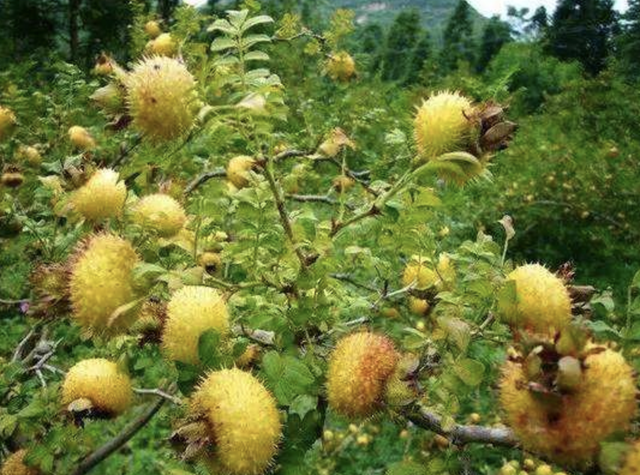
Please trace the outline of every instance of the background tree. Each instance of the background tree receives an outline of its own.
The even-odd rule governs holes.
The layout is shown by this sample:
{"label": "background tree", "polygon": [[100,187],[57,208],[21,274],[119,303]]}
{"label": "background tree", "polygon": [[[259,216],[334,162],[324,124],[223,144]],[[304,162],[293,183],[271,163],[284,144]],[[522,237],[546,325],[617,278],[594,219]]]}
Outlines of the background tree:
{"label": "background tree", "polygon": [[416,9],[401,12],[395,19],[389,31],[381,58],[382,78],[386,80],[402,80],[406,75],[421,31],[420,20],[420,13]]}
{"label": "background tree", "polygon": [[626,75],[636,79],[640,77],[640,0],[630,0],[628,10],[624,16],[623,31],[618,40],[619,48],[619,56],[622,68]]}
{"label": "background tree", "polygon": [[499,16],[493,16],[485,27],[482,37],[478,57],[477,68],[479,72],[484,71],[491,60],[501,49],[506,43],[512,40],[510,25],[500,19]]}
{"label": "background tree", "polygon": [[577,60],[581,62],[586,72],[592,75],[599,73],[605,66],[612,49],[612,37],[618,27],[617,17],[613,7],[613,0],[562,0],[555,12],[546,36],[548,52],[563,60]]}
{"label": "background tree", "polygon": [[465,61],[473,64],[475,55],[474,48],[473,23],[471,17],[470,5],[464,0],[460,0],[453,14],[450,18],[445,29],[443,37],[443,48],[441,54],[441,64],[445,71],[450,71],[456,69],[460,61]]}
{"label": "background tree", "polygon": [[428,31],[425,31],[415,47],[409,65],[405,82],[409,84],[418,82],[426,64],[432,57],[432,41],[431,36]]}

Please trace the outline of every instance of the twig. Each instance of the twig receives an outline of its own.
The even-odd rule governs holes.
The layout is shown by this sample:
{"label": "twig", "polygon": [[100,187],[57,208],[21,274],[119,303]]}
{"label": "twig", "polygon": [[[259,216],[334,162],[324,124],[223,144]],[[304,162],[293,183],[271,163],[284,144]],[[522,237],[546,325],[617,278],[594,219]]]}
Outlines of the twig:
{"label": "twig", "polygon": [[416,287],[416,282],[415,280],[408,285],[402,288],[392,292],[384,291],[380,296],[371,306],[372,310],[376,309],[382,301],[389,300],[397,296],[403,295],[409,292]]}
{"label": "twig", "polygon": [[149,406],[145,412],[139,417],[123,428],[120,433],[90,454],[78,465],[72,475],[83,475],[87,473],[129,441],[134,435],[148,423],[161,408],[167,399],[160,397],[156,402]]}
{"label": "twig", "polygon": [[143,136],[139,135],[134,139],[134,143],[128,148],[125,147],[121,149],[119,156],[115,159],[111,166],[112,168],[116,168],[123,163],[126,158],[136,147],[142,143]]}
{"label": "twig", "polygon": [[165,399],[171,402],[176,405],[182,405],[183,401],[178,397],[172,395],[158,388],[150,389],[138,388],[134,388],[133,391],[138,394],[145,395],[154,395]]}
{"label": "twig", "polygon": [[11,362],[17,362],[22,358],[22,354],[25,348],[29,341],[35,333],[35,328],[31,328],[25,337],[20,341],[15,350],[12,357]]}
{"label": "twig", "polygon": [[30,299],[9,300],[11,299],[0,299],[0,304],[5,305],[11,306],[16,305],[20,305],[24,303],[28,303]]}
{"label": "twig", "polygon": [[275,343],[275,332],[258,329],[252,329],[245,327],[242,325],[236,325],[233,329],[234,334],[238,335],[245,336],[258,343],[265,346],[273,346]]}
{"label": "twig", "polygon": [[284,160],[288,158],[302,157],[310,155],[310,153],[309,152],[292,149],[290,150],[286,150],[274,156],[273,160],[277,162],[278,161]]}
{"label": "twig", "polygon": [[[325,203],[331,205],[335,205],[340,203],[337,200],[327,195],[309,195],[291,194],[287,194],[286,197],[294,201],[303,202],[318,202]],[[345,206],[349,209],[353,209],[353,205],[345,202]]]}
{"label": "twig", "polygon": [[456,445],[462,445],[470,443],[479,443],[490,444],[501,446],[513,447],[518,444],[517,440],[513,432],[508,428],[504,427],[489,427],[470,425],[460,425],[456,424],[449,428],[445,428],[442,417],[430,411],[425,407],[417,403],[406,412],[406,417],[417,426],[444,436]]}
{"label": "twig", "polygon": [[358,282],[350,274],[342,273],[333,273],[328,275],[329,277],[349,283],[354,286],[373,292],[378,292],[378,289],[372,286]]}
{"label": "twig", "polygon": [[215,178],[221,178],[226,177],[226,169],[220,167],[213,170],[203,173],[195,178],[185,189],[183,193],[184,195],[188,195],[194,191],[197,188],[209,180]]}

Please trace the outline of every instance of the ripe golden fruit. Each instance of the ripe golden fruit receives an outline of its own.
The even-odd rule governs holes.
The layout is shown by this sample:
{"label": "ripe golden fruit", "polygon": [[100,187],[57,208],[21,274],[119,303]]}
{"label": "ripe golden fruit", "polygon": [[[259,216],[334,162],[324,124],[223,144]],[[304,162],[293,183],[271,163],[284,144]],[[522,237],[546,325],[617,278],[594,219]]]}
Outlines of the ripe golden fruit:
{"label": "ripe golden fruit", "polygon": [[423,290],[434,286],[440,281],[438,274],[429,266],[430,264],[425,260],[421,258],[414,258],[406,265],[402,278],[402,283],[404,287],[414,284],[417,289]]}
{"label": "ripe golden fruit", "polygon": [[12,110],[2,106],[0,106],[0,142],[8,138],[12,133],[17,123],[16,117]]}
{"label": "ripe golden fruit", "polygon": [[329,58],[326,67],[328,75],[334,80],[345,82],[349,81],[356,74],[355,61],[347,51],[340,51]]}
{"label": "ripe golden fruit", "polygon": [[335,177],[332,183],[334,189],[340,193],[347,192],[352,188],[355,183],[353,178],[343,175]]}
{"label": "ripe golden fruit", "polygon": [[215,289],[202,286],[185,286],[174,293],[167,307],[167,317],[162,338],[162,346],[169,359],[186,363],[199,364],[198,344],[201,334],[208,330],[213,329],[225,336],[229,330],[229,317],[226,304],[222,297]]}
{"label": "ripe golden fruit", "polygon": [[400,313],[398,309],[394,307],[387,307],[383,309],[382,308],[381,314],[386,317],[391,319],[395,319],[400,317]]}
{"label": "ripe golden fruit", "polygon": [[505,464],[500,470],[500,475],[515,475],[519,472],[517,472],[517,468],[510,464]]}
{"label": "ripe golden fruit", "polygon": [[571,393],[547,395],[533,392],[529,387],[524,367],[520,363],[506,362],[500,384],[500,400],[509,425],[514,431],[524,449],[543,455],[561,464],[576,465],[589,462],[598,451],[600,442],[615,432],[626,430],[636,411],[635,392],[635,379],[631,368],[620,354],[609,349],[596,347],[592,344],[583,363],[582,381]]}
{"label": "ripe golden fruit", "polygon": [[36,166],[40,165],[42,161],[42,157],[39,151],[36,147],[32,146],[22,145],[18,147],[16,154],[18,158],[27,162],[31,165]]}
{"label": "ripe golden fruit", "polygon": [[23,448],[13,453],[6,458],[2,466],[0,473],[0,475],[38,475],[39,471],[35,468],[29,467],[24,463],[24,457],[27,452]]}
{"label": "ripe golden fruit", "polygon": [[136,203],[132,211],[133,221],[145,229],[156,232],[160,237],[170,237],[176,234],[182,229],[186,222],[187,218],[184,210],[180,204],[173,198],[168,195],[159,193],[146,196]]}
{"label": "ripe golden fruit", "polygon": [[125,182],[119,180],[119,173],[111,169],[98,169],[85,184],[76,191],[72,201],[74,209],[86,219],[94,221],[119,216],[123,209],[127,193]]}
{"label": "ripe golden fruit", "polygon": [[209,449],[208,464],[215,473],[226,473],[236,475],[258,475],[264,473],[270,465],[277,450],[277,445],[281,435],[281,423],[275,400],[268,390],[250,373],[234,368],[211,372],[198,388],[191,401],[191,412],[202,416],[214,432],[210,438],[216,442]]}
{"label": "ripe golden fruit", "polygon": [[153,20],[150,20],[145,24],[144,29],[146,34],[152,38],[155,38],[159,36],[162,32],[162,31],[158,22]]}
{"label": "ripe golden fruit", "polygon": [[367,434],[362,434],[358,436],[357,435],[356,441],[357,445],[365,446],[369,444],[371,440],[370,436]]}
{"label": "ripe golden fruit", "polygon": [[511,282],[515,283],[515,297],[508,299],[499,299],[498,311],[503,319],[517,328],[537,333],[553,336],[571,321],[571,299],[563,281],[539,264],[529,264],[518,267],[507,276],[507,283]]}
{"label": "ripe golden fruit", "polygon": [[553,475],[553,471],[552,467],[547,464],[542,464],[535,469],[534,475]]}
{"label": "ripe golden fruit", "polygon": [[625,455],[623,464],[620,470],[619,475],[640,475],[640,442],[636,441],[629,449]]}
{"label": "ripe golden fruit", "polygon": [[71,262],[70,297],[74,320],[90,333],[117,333],[126,330],[136,317],[126,312],[121,315],[114,315],[115,310],[135,299],[132,275],[132,271],[138,261],[138,256],[129,242],[116,236],[108,234],[99,234],[89,239],[79,250]]}
{"label": "ripe golden fruit", "polygon": [[146,46],[146,50],[149,54],[161,56],[167,56],[167,57],[175,55],[177,51],[177,46],[173,38],[170,33],[162,33],[154,39],[148,42]]}
{"label": "ripe golden fruit", "polygon": [[327,389],[329,406],[338,413],[350,417],[365,417],[371,415],[380,409],[384,396],[387,380],[391,377],[398,361],[399,357],[391,341],[385,336],[367,332],[360,332],[346,336],[339,341],[330,357],[327,378]]}
{"label": "ripe golden fruit", "polygon": [[439,448],[443,449],[447,448],[450,444],[449,440],[445,437],[437,433],[434,437],[434,441]]}
{"label": "ripe golden fruit", "polygon": [[420,316],[424,316],[428,311],[430,306],[427,300],[411,297],[409,299],[409,307],[411,312],[416,315]]}
{"label": "ripe golden fruit", "polygon": [[469,415],[469,421],[473,424],[477,424],[481,421],[481,417],[480,414],[476,413],[473,413]]}
{"label": "ripe golden fruit", "polygon": [[333,440],[334,436],[334,433],[330,430],[325,430],[323,433],[323,438],[325,441],[329,441]]}
{"label": "ripe golden fruit", "polygon": [[72,145],[76,148],[85,151],[90,151],[96,148],[96,143],[94,139],[88,130],[83,127],[79,126],[73,126],[69,128],[68,133],[69,139]]}
{"label": "ripe golden fruit", "polygon": [[444,91],[433,95],[419,107],[414,122],[416,144],[420,159],[429,160],[448,152],[460,151],[465,149],[465,142],[471,134],[473,129],[473,122],[468,118],[473,112],[473,107],[471,101],[457,92]]}
{"label": "ripe golden fruit", "polygon": [[240,189],[245,187],[249,184],[248,173],[255,165],[255,161],[252,157],[240,155],[232,158],[229,162],[226,170],[227,178],[236,188]]}
{"label": "ripe golden fruit", "polygon": [[195,93],[195,79],[180,60],[161,56],[157,56],[144,59],[137,63],[129,74],[125,77],[124,82],[127,92],[126,100],[134,127],[153,140],[157,141],[173,139],[183,134],[190,129],[193,123],[197,106],[197,99]]}
{"label": "ripe golden fruit", "polygon": [[132,388],[129,376],[120,371],[117,364],[108,360],[100,358],[81,360],[69,370],[62,385],[62,403],[66,406],[79,399],[86,399],[90,401],[93,409],[110,416],[116,416],[124,412],[130,405],[132,398]]}
{"label": "ripe golden fruit", "polygon": [[16,188],[22,185],[24,181],[24,175],[17,171],[12,171],[8,172],[4,172],[0,178],[0,183],[4,186],[11,188]]}
{"label": "ripe golden fruit", "polygon": [[344,148],[348,147],[353,150],[356,148],[355,144],[346,134],[343,129],[338,127],[333,129],[325,141],[318,147],[318,151],[320,154],[330,158],[338,155]]}

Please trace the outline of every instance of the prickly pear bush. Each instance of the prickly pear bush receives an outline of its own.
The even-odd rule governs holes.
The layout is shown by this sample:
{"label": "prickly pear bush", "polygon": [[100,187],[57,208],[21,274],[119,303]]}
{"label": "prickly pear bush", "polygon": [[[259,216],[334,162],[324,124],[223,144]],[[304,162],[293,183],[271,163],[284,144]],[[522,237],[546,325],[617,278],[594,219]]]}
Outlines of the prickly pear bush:
{"label": "prickly pear bush", "polygon": [[[594,290],[569,264],[559,268],[511,260],[509,245],[519,229],[506,215],[498,232],[458,236],[460,209],[443,201],[445,196],[490,178],[493,164],[508,159],[507,148],[517,128],[497,101],[452,90],[412,91],[402,108],[369,107],[371,96],[360,84],[366,69],[347,41],[355,18],[343,9],[334,14],[326,31],[312,31],[293,13],[275,21],[251,1],[214,19],[185,6],[177,9],[173,23],[139,14],[132,28],[131,62],[118,64],[119,51],[101,55],[89,78],[72,65],[58,65],[50,83],[38,95],[20,83],[0,96],[0,152],[3,158],[0,217],[2,260],[21,256],[2,277],[0,358],[0,443],[8,450],[1,473],[167,473],[176,474],[351,473],[363,466],[390,473],[459,473],[477,465],[479,473],[561,473],[562,469],[636,472],[636,375],[640,277],[630,284],[626,309],[616,308],[610,294]],[[322,102],[303,97],[309,83],[321,91]]]}

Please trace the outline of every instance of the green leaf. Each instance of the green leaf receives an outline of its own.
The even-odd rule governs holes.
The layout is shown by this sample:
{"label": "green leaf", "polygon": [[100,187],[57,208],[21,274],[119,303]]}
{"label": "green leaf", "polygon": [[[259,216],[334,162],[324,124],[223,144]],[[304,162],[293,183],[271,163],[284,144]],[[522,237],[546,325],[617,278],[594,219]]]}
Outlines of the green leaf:
{"label": "green leaf", "polygon": [[219,332],[214,329],[209,329],[201,334],[198,341],[198,354],[201,364],[205,367],[211,369],[215,369],[219,368],[222,362],[221,351],[221,336]]}
{"label": "green leaf", "polygon": [[454,369],[457,376],[468,386],[478,386],[482,381],[484,376],[485,368],[481,362],[469,358],[465,358],[456,362]]}
{"label": "green leaf", "polygon": [[636,289],[640,290],[640,271],[638,271],[634,276],[631,282],[630,287],[632,289]]}
{"label": "green leaf", "polygon": [[8,414],[0,417],[0,435],[4,438],[9,438],[13,433],[17,425],[18,421],[18,417],[12,414]]}
{"label": "green leaf", "polygon": [[238,33],[238,29],[232,26],[227,20],[223,19],[217,19],[213,24],[208,27],[208,32],[215,31],[221,31],[227,34],[231,35],[235,35]]}
{"label": "green leaf", "polygon": [[280,404],[286,406],[290,405],[297,395],[309,394],[310,388],[314,381],[313,375],[306,365],[301,361],[291,356],[278,354],[276,351],[271,351],[264,355],[262,363],[264,376],[268,385],[272,390],[275,396]]}
{"label": "green leaf", "polygon": [[419,193],[414,202],[415,207],[437,207],[442,205],[442,201],[435,193],[433,189],[429,188],[422,188]]}
{"label": "green leaf", "polygon": [[397,462],[393,463],[388,466],[386,471],[386,475],[426,475],[426,469],[424,465],[413,461],[404,460]]}
{"label": "green leaf", "polygon": [[260,51],[251,51],[244,56],[245,61],[253,61],[257,60],[262,61],[269,61],[270,59],[269,55],[267,53]]}
{"label": "green leaf", "polygon": [[215,52],[227,50],[228,49],[237,47],[237,43],[233,39],[225,37],[220,37],[215,39],[211,45],[211,51]]}
{"label": "green leaf", "polygon": [[456,344],[456,345],[461,351],[465,351],[470,341],[471,335],[469,324],[462,320],[454,317],[448,317],[439,317],[437,320],[438,325],[447,333],[447,337]]}
{"label": "green leaf", "polygon": [[260,15],[255,17],[249,18],[242,26],[242,33],[249,29],[259,24],[272,23],[274,22],[273,18],[267,15]]}
{"label": "green leaf", "polygon": [[515,280],[507,280],[499,290],[497,296],[497,306],[500,318],[508,323],[514,323],[507,321],[507,316],[513,316],[517,315],[518,298],[517,293],[517,286]]}
{"label": "green leaf", "polygon": [[192,392],[200,377],[200,369],[198,366],[177,361],[175,364],[178,371],[178,376],[177,383],[178,387],[183,394],[187,396]]}
{"label": "green leaf", "polygon": [[255,44],[267,42],[271,42],[271,38],[269,36],[262,34],[257,34],[255,35],[249,35],[241,39],[242,46],[246,49],[248,49],[255,45]]}
{"label": "green leaf", "polygon": [[306,415],[306,414],[314,410],[317,406],[318,400],[317,396],[308,395],[304,394],[296,397],[292,402],[290,406],[289,413],[298,415],[302,420]]}

